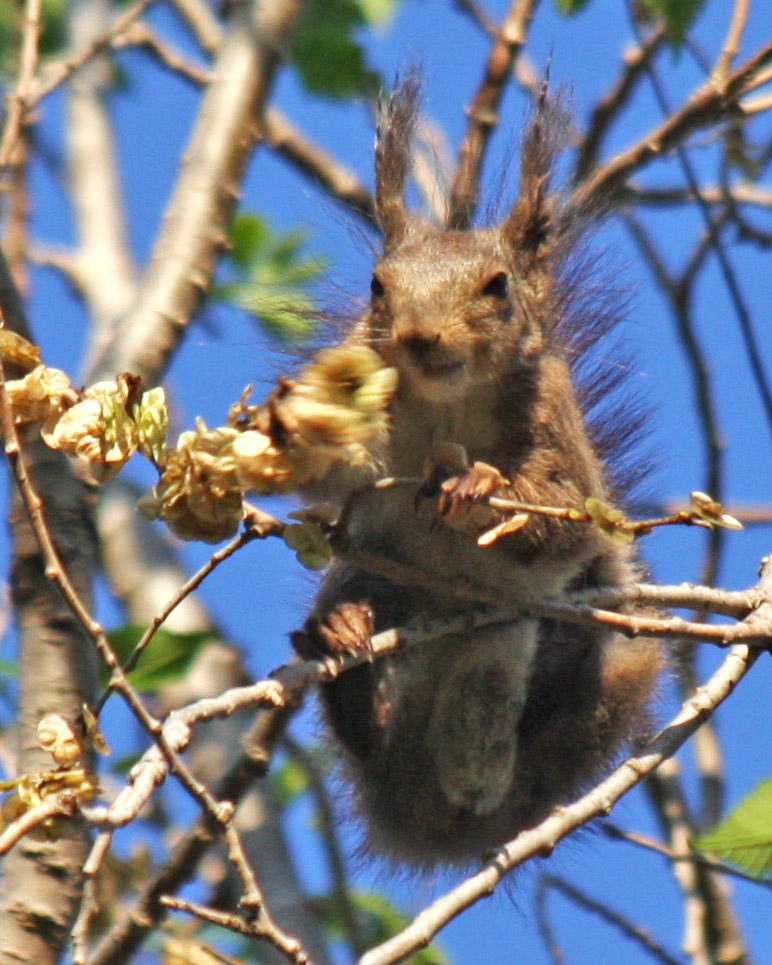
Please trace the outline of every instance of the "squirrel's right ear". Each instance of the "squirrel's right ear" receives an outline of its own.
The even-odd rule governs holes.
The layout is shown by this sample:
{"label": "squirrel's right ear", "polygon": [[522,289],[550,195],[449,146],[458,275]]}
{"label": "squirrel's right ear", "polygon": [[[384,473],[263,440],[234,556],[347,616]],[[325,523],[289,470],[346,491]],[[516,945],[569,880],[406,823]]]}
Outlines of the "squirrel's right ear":
{"label": "squirrel's right ear", "polygon": [[563,148],[567,139],[568,119],[560,96],[550,97],[547,78],[541,84],[532,120],[525,133],[521,149],[520,196],[501,226],[503,236],[511,246],[520,264],[519,269],[526,280],[532,275],[536,278],[546,270],[546,264],[565,232],[566,227],[561,216],[557,196],[553,193],[551,183],[556,158]]}
{"label": "squirrel's right ear", "polygon": [[408,227],[408,216],[404,200],[405,185],[410,166],[412,137],[417,117],[421,90],[420,77],[415,68],[398,84],[389,98],[381,101],[378,108],[375,154],[375,175],[376,179],[375,204],[378,221],[384,235],[384,248],[389,249],[400,243],[405,237]]}

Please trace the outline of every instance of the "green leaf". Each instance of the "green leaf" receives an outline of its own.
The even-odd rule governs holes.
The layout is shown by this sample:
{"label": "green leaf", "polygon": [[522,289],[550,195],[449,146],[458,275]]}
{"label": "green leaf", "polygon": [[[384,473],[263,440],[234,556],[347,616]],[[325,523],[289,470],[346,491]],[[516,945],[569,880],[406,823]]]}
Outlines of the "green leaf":
{"label": "green leaf", "polygon": [[698,15],[705,4],[707,0],[643,0],[644,5],[663,19],[670,33],[672,42],[676,47],[680,47]]}
{"label": "green leaf", "polygon": [[309,784],[307,771],[294,759],[288,759],[279,767],[274,770],[271,775],[271,786],[278,802],[286,805],[307,791]]}
{"label": "green leaf", "polygon": [[396,5],[395,0],[358,0],[358,5],[365,21],[372,26],[379,26],[388,22],[392,17],[394,13]]}
{"label": "green leaf", "polygon": [[228,254],[231,260],[241,267],[248,268],[251,263],[256,260],[269,244],[270,238],[270,233],[266,224],[258,216],[247,214],[240,214],[235,217],[231,224],[229,233],[231,245],[231,249]]}
{"label": "green leaf", "polygon": [[234,219],[230,229],[231,249],[228,257],[236,279],[215,286],[213,297],[242,308],[258,319],[259,323],[273,335],[283,341],[295,341],[308,337],[314,326],[314,305],[310,290],[311,286],[324,270],[324,263],[317,258],[306,257],[303,252],[307,236],[298,230],[278,236],[259,216],[245,212]]}
{"label": "green leaf", "polygon": [[[22,4],[16,5],[6,0],[0,4],[0,73],[6,74],[15,70],[15,61],[19,52],[22,21]],[[66,34],[65,16],[67,11],[66,0],[42,0],[41,17],[42,28],[39,40],[39,52],[42,57],[50,56],[61,52],[65,42]]]}
{"label": "green leaf", "polygon": [[718,827],[700,836],[693,842],[698,850],[710,853],[740,868],[758,879],[772,879],[772,778],[762,783],[731,812]]}
{"label": "green leaf", "polygon": [[[371,946],[379,944],[406,927],[411,919],[397,909],[384,895],[378,892],[357,892],[350,895],[363,927],[363,936],[367,945]],[[339,903],[330,895],[315,902],[322,916],[325,928],[331,939],[347,938],[345,926],[339,914]],[[448,960],[434,944],[413,954],[409,959],[410,965],[447,965]]]}
{"label": "green leaf", "polygon": [[569,16],[576,14],[583,10],[588,4],[590,0],[553,0],[558,12],[564,15]]}
{"label": "green leaf", "polygon": [[141,752],[135,752],[123,756],[117,759],[112,760],[110,767],[110,773],[114,775],[122,777],[127,775],[131,769],[143,756]]}
{"label": "green leaf", "polygon": [[[211,630],[188,633],[177,633],[160,627],[142,654],[136,669],[129,674],[130,683],[140,692],[153,691],[164,685],[183,679],[202,645],[214,637]],[[134,625],[127,625],[108,633],[108,638],[122,664],[127,660],[147,628]],[[105,667],[100,668],[102,687],[109,681],[109,670]]]}
{"label": "green leaf", "polygon": [[378,75],[366,66],[363,50],[353,38],[355,29],[366,25],[373,14],[372,4],[359,3],[354,0],[312,0],[300,16],[290,47],[290,58],[297,70],[303,85],[311,92],[332,98],[344,98],[356,94],[374,95],[382,85]]}

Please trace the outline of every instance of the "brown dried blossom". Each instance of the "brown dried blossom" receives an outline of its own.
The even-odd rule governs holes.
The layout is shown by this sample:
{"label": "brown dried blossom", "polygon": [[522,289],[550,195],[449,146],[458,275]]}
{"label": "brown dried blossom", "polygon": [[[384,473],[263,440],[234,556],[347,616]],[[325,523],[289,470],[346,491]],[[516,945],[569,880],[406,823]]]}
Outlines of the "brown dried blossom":
{"label": "brown dried blossom", "polygon": [[138,427],[129,413],[139,382],[136,377],[124,374],[111,381],[96,383],[84,390],[79,400],[54,421],[49,419],[40,432],[44,442],[50,447],[84,459],[90,464],[90,471],[96,481],[103,482],[116,475],[138,447]]}
{"label": "brown dried blossom", "polygon": [[22,378],[6,381],[5,388],[13,413],[15,423],[20,424],[37,421],[56,421],[65,410],[67,404],[76,398],[76,394],[72,388],[68,376],[63,371],[40,364]]}
{"label": "brown dried blossom", "polygon": [[41,747],[52,755],[57,766],[70,769],[82,761],[84,749],[77,730],[66,718],[59,714],[52,713],[47,715],[39,722],[37,730],[38,741]]}
{"label": "brown dried blossom", "polygon": [[165,468],[155,488],[139,502],[138,507],[145,517],[163,519],[176,535],[183,539],[215,543],[234,535],[244,515],[242,490],[238,478],[232,444],[240,434],[236,429],[227,426],[211,430],[198,418],[195,430],[183,432],[179,438],[176,447],[168,452]]}

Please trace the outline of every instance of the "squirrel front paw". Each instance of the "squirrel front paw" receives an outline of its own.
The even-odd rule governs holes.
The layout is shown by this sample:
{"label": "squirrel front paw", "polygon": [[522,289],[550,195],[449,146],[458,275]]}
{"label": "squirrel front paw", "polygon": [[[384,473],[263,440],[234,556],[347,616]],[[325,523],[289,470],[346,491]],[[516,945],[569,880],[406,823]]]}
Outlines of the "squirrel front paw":
{"label": "squirrel front paw", "polygon": [[307,660],[319,660],[351,654],[369,653],[371,649],[371,638],[374,631],[374,614],[372,609],[367,603],[341,603],[322,619],[312,616],[306,622],[303,629],[290,634],[292,646],[301,658]]}
{"label": "squirrel front paw", "polygon": [[459,531],[475,536],[490,526],[499,518],[499,514],[487,503],[488,497],[507,486],[507,480],[494,466],[481,462],[475,462],[472,466],[460,473],[444,480],[439,487],[438,515],[446,524]]}

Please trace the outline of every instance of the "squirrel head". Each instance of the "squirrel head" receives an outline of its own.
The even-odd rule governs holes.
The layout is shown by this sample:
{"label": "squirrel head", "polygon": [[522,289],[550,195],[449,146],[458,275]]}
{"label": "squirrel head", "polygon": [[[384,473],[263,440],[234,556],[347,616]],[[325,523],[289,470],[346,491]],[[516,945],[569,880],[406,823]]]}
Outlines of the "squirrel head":
{"label": "squirrel head", "polygon": [[544,350],[550,319],[555,314],[554,277],[568,231],[550,187],[552,167],[558,149],[563,113],[547,96],[546,83],[542,88],[534,115],[523,142],[519,198],[498,227],[474,229],[439,228],[425,222],[407,210],[404,195],[410,164],[410,146],[421,94],[417,74],[411,73],[380,109],[376,141],[376,211],[384,238],[383,250],[372,275],[370,308],[361,325],[367,339],[400,374],[403,387],[430,402],[446,403],[463,399],[476,387],[531,366]]}

